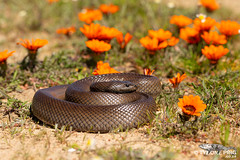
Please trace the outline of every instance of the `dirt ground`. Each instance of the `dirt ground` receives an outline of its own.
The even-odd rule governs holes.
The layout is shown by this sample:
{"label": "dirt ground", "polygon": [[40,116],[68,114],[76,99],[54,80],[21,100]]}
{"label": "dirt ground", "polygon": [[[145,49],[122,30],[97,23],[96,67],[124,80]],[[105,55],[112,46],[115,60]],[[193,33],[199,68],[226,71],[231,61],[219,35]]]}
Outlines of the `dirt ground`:
{"label": "dirt ground", "polygon": [[[130,147],[134,149],[142,149],[144,154],[150,157],[158,153],[163,151],[163,149],[170,148],[170,151],[181,153],[174,159],[212,159],[212,156],[206,156],[199,154],[202,150],[198,146],[199,144],[206,143],[213,143],[218,138],[214,137],[209,137],[206,135],[202,135],[204,138],[197,142],[191,140],[187,141],[183,141],[173,138],[165,139],[156,141],[151,137],[144,133],[142,129],[134,129],[127,132],[101,134],[97,134],[74,132],[64,132],[64,134],[57,133],[55,130],[49,127],[41,126],[29,120],[18,122],[18,117],[8,117],[8,115],[3,115],[0,111],[0,116],[3,118],[1,123],[9,123],[20,124],[18,127],[4,129],[4,128],[1,124],[0,135],[0,151],[1,159],[7,160],[8,159],[49,159],[47,160],[56,159],[79,159],[87,155],[82,155],[82,151],[88,151],[90,155],[97,149],[106,149],[126,147]],[[50,41],[54,40],[54,44],[50,44],[43,48],[41,52],[45,54],[40,55],[39,59],[43,59],[46,56],[52,54],[54,46],[62,40],[58,38],[56,41],[56,36],[50,36],[42,34],[41,38],[46,38]],[[219,4],[227,8],[231,8],[235,13],[240,14],[240,0],[218,0]],[[20,93],[11,93],[9,95],[21,100],[31,102],[32,98],[35,93],[33,89],[28,89]],[[10,58],[9,57],[9,64],[20,60],[26,54],[26,50],[22,47],[16,45],[8,46],[8,47],[19,52]],[[190,7],[197,3],[198,0],[161,0],[167,2],[174,2],[178,6]],[[10,41],[14,41],[15,37],[19,37],[20,33],[13,33],[9,36],[0,35],[0,38],[6,38]],[[90,139],[94,144],[89,146],[87,143]],[[74,151],[69,150],[72,148],[79,148]],[[40,33],[32,33],[36,35]],[[90,156],[93,160],[94,156]],[[21,125],[22,122],[25,125]],[[90,158],[84,157],[88,159]]]}

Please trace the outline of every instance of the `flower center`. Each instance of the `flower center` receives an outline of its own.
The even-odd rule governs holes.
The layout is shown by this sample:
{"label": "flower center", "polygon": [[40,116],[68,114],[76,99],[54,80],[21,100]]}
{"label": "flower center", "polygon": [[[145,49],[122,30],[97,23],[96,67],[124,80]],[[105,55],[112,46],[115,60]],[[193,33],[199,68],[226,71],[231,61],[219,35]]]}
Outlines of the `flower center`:
{"label": "flower center", "polygon": [[200,19],[203,24],[206,20],[206,15],[202,14],[197,14],[196,16]]}
{"label": "flower center", "polygon": [[192,112],[195,112],[196,108],[194,106],[190,105],[188,105],[184,106],[185,109]]}

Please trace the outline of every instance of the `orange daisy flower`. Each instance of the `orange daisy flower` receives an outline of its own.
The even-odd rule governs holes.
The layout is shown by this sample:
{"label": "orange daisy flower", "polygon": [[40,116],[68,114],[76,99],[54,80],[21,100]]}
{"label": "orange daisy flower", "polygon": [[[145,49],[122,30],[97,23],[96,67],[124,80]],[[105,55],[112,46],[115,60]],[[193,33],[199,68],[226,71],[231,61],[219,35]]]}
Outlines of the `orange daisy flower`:
{"label": "orange daisy flower", "polygon": [[179,41],[179,39],[175,37],[171,37],[168,41],[168,45],[171,46],[175,46]]}
{"label": "orange daisy flower", "polygon": [[195,44],[199,42],[200,40],[199,32],[198,30],[194,28],[187,27],[185,28],[180,29],[180,38],[181,38],[187,42],[191,44]]}
{"label": "orange daisy flower", "polygon": [[179,15],[175,15],[171,17],[170,22],[171,24],[175,24],[176,25],[180,28],[182,28],[188,25],[192,24],[192,19],[189,18],[185,16],[181,15],[177,16]]}
{"label": "orange daisy flower", "polygon": [[80,30],[89,40],[93,39],[97,39],[99,35],[100,31],[101,33],[102,28],[100,24],[96,24],[92,23],[89,25],[84,25],[84,27],[82,28],[80,28]]}
{"label": "orange daisy flower", "polygon": [[157,30],[159,31],[149,30],[148,32],[149,36],[153,38],[157,38],[159,42],[159,43],[164,41],[172,37],[172,33],[169,31],[165,31],[162,29]]}
{"label": "orange daisy flower", "polygon": [[205,110],[207,106],[204,103],[200,98],[201,97],[197,96],[190,95],[188,96],[183,96],[183,99],[179,98],[178,106],[182,109],[182,112],[188,115],[190,115],[201,116],[201,115],[200,111],[201,112]]}
{"label": "orange daisy flower", "polygon": [[159,43],[158,48],[160,50],[166,48],[168,46],[168,42],[166,41],[162,41],[164,42]]}
{"label": "orange daisy flower", "polygon": [[202,49],[202,54],[203,54],[209,59],[211,64],[216,64],[221,57],[225,55],[229,52],[229,49],[225,48],[221,45],[219,46],[210,45],[209,47],[207,46],[204,47],[204,49]]}
{"label": "orange daisy flower", "polygon": [[76,29],[73,25],[72,27],[64,28],[60,28],[56,30],[56,33],[61,34],[65,34],[63,35],[69,36],[73,34],[75,31],[76,33]]}
{"label": "orange daisy flower", "polygon": [[153,74],[155,70],[152,70],[148,68],[146,68],[143,70],[143,74],[146,75],[152,75]]}
{"label": "orange daisy flower", "polygon": [[127,33],[123,38],[123,34],[121,32],[116,36],[117,40],[117,41],[121,47],[121,48],[125,48],[125,47],[129,42],[132,38],[133,36],[129,33]]}
{"label": "orange daisy flower", "polygon": [[43,47],[44,45],[48,44],[48,41],[45,39],[35,39],[37,40],[32,39],[32,43],[29,43],[31,42],[27,39],[24,40],[22,39],[19,40],[23,41],[16,44],[21,45],[27,49],[28,49],[29,53],[35,54],[39,48]]}
{"label": "orange daisy flower", "polygon": [[91,23],[90,25],[84,25],[84,27],[82,28],[80,28],[80,30],[89,40],[94,39],[103,40],[107,42],[109,42],[118,35],[120,31],[116,30],[118,29],[112,28],[111,28],[99,25],[100,24],[95,24]]}
{"label": "orange daisy flower", "polygon": [[60,0],[47,0],[49,4],[51,4],[55,2],[58,2]]}
{"label": "orange daisy flower", "polygon": [[210,11],[211,12],[215,10],[219,9],[219,4],[215,1],[217,0],[200,0],[200,4],[208,10],[206,11]]}
{"label": "orange daisy flower", "polygon": [[219,35],[218,32],[214,31],[216,32],[204,32],[201,36],[207,44],[218,45],[226,44],[227,43],[226,36],[224,35]]}
{"label": "orange daisy flower", "polygon": [[149,51],[149,53],[153,55],[153,53],[154,55],[156,51],[163,48],[166,48],[168,45],[167,41],[165,41],[159,44],[159,42],[157,38],[152,38],[151,40],[151,38],[147,36],[140,39],[140,41],[141,45]]}
{"label": "orange daisy flower", "polygon": [[0,52],[0,64],[5,63],[5,62],[8,58],[8,57],[12,56],[12,53],[16,52],[14,51],[8,53],[8,50],[3,50],[5,51]]}
{"label": "orange daisy flower", "polygon": [[216,24],[216,20],[209,17],[208,17],[204,19],[196,18],[194,21],[194,29],[195,27],[198,31],[199,29],[199,32],[208,31],[212,29]]}
{"label": "orange daisy flower", "polygon": [[92,39],[94,40],[89,40],[85,42],[87,47],[91,49],[93,51],[98,54],[102,54],[100,53],[107,51],[111,49],[111,45],[103,41],[96,40]]}
{"label": "orange daisy flower", "polygon": [[103,63],[103,61],[99,61],[98,63],[97,61],[97,69],[95,70],[94,71],[92,74],[97,75],[105,74],[116,73],[121,73],[117,71],[109,66],[109,63]]}
{"label": "orange daisy flower", "polygon": [[103,26],[101,28],[101,32],[99,34],[97,39],[107,41],[105,42],[110,42],[113,38],[117,37],[120,31],[115,28],[111,28]]}
{"label": "orange daisy flower", "polygon": [[232,21],[228,20],[226,21],[221,21],[221,23],[219,23],[216,25],[219,30],[221,34],[223,34],[229,38],[229,37],[239,34],[240,26],[240,24],[235,21]]}
{"label": "orange daisy flower", "polygon": [[181,73],[177,73],[177,77],[175,77],[171,79],[168,80],[173,84],[173,88],[177,88],[181,82],[181,81],[187,77],[185,73],[182,75],[179,74]]}
{"label": "orange daisy flower", "polygon": [[151,39],[151,38],[147,36],[140,39],[140,41],[141,45],[145,48],[150,51],[150,54],[155,54],[155,53],[158,49],[158,42],[157,38],[155,38]]}
{"label": "orange daisy flower", "polygon": [[94,21],[103,19],[102,18],[102,12],[100,10],[84,9],[82,12],[78,13],[78,16],[79,20],[84,22],[88,24],[92,23]]}
{"label": "orange daisy flower", "polygon": [[100,5],[99,9],[105,14],[109,14],[109,13],[113,14],[117,12],[119,9],[120,8],[116,5],[111,4],[107,5],[108,4],[104,4]]}

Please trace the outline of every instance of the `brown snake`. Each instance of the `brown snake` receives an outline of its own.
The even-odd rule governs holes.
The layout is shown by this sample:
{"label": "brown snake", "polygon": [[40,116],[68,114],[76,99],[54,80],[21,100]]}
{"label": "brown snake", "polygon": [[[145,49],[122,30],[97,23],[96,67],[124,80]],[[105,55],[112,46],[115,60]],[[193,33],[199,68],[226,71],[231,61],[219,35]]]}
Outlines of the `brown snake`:
{"label": "brown snake", "polygon": [[[79,131],[102,132],[108,132],[115,129],[120,129],[124,130],[137,127],[141,124],[148,122],[153,118],[156,110],[156,105],[154,100],[161,91],[161,86],[160,81],[157,77],[138,74],[130,73],[117,73],[113,74],[107,74],[88,77],[75,82],[70,85],[62,85],[39,90],[34,94],[31,110],[34,116],[45,123],[53,126],[57,124],[58,127],[67,126],[71,126],[73,130]],[[135,85],[123,84],[127,87],[137,87],[136,92],[126,93],[113,93],[94,91],[90,91],[90,87],[94,88],[94,84],[102,84],[97,82],[107,82],[107,88],[112,88],[108,85],[113,85],[115,81],[128,81]],[[125,87],[116,87],[120,89]]]}

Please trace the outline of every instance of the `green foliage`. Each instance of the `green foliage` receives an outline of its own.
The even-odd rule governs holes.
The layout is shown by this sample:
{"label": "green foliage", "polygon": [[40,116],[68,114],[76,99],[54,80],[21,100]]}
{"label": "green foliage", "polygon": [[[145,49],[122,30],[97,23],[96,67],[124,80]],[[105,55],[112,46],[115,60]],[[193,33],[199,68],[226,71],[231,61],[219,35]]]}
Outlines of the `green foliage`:
{"label": "green foliage", "polygon": [[221,132],[220,138],[221,142],[224,146],[228,145],[229,136],[231,131],[230,129],[230,125],[228,123],[224,122],[224,124],[223,122],[220,128]]}
{"label": "green foliage", "polygon": [[15,98],[8,96],[4,91],[0,89],[0,96],[2,96],[6,98],[8,100],[5,102],[1,102],[0,100],[0,107],[3,106],[6,108],[4,114],[7,115],[11,115],[9,114],[14,113],[20,117],[22,117],[24,119],[30,115],[30,106],[29,102],[25,101],[26,102],[23,102]]}
{"label": "green foliage", "polygon": [[197,94],[201,96],[203,100],[208,106],[206,110],[207,113],[211,112],[212,113],[220,113],[224,115],[226,115],[229,110],[234,109],[236,112],[239,108],[234,105],[238,103],[239,99],[238,98],[239,94],[236,87],[238,82],[236,81],[238,78],[240,73],[238,72],[233,72],[229,71],[221,75],[206,77],[201,80],[201,84],[196,86],[193,82],[192,84],[193,88]]}
{"label": "green foliage", "polygon": [[[60,51],[59,53],[55,54],[50,57],[46,57],[42,62],[38,62],[34,73],[32,73],[27,70],[23,70],[18,66],[14,66],[11,71],[10,69],[10,74],[5,78],[0,78],[0,79],[2,86],[6,86],[5,90],[6,92],[15,91],[21,91],[21,90],[19,86],[20,84],[21,86],[26,84],[31,85],[35,82],[37,87],[43,86],[47,84],[48,86],[52,86],[53,82],[59,84],[70,84],[76,80],[81,79],[86,76],[87,76],[87,73],[82,72],[84,65],[80,57],[71,51]],[[29,79],[33,79],[34,82],[29,81]]]}

